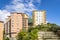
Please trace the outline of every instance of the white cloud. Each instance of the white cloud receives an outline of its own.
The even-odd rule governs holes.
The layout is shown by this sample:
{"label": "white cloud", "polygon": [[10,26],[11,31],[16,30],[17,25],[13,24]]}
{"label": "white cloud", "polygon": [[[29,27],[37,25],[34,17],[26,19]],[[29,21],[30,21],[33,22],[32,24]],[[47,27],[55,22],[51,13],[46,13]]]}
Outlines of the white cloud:
{"label": "white cloud", "polygon": [[11,11],[12,10],[18,12],[23,11],[23,12],[27,11],[28,12],[36,9],[35,5],[30,1],[29,3],[27,0],[26,0],[27,2],[28,3],[23,3],[24,0],[13,0],[12,5],[8,5],[6,6],[6,10]]}
{"label": "white cloud", "polygon": [[34,10],[37,10],[35,5],[32,3],[35,1],[38,3],[42,2],[40,1],[42,0],[13,0],[10,5],[6,5],[4,10],[0,10],[0,19],[3,20],[5,19],[3,18],[7,18],[5,17],[11,13],[9,12],[19,12],[28,13],[26,14],[30,15],[30,12]]}
{"label": "white cloud", "polygon": [[0,20],[3,21],[4,21],[7,15],[11,15],[10,14],[7,10],[0,10]]}

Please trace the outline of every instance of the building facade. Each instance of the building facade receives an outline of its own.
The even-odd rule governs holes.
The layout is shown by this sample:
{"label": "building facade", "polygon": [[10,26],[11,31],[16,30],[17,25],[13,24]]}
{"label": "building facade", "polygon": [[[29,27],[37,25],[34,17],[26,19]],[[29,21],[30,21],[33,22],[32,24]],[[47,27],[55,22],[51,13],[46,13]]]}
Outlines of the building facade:
{"label": "building facade", "polygon": [[40,11],[33,11],[33,19],[32,17],[33,21],[33,25],[37,25],[46,24],[46,11],[44,10]]}
{"label": "building facade", "polygon": [[0,40],[3,40],[3,29],[4,25],[3,27],[3,23],[4,22],[0,21]]}
{"label": "building facade", "polygon": [[10,17],[9,15],[8,18],[6,20],[5,25],[4,23],[5,27],[5,32],[8,37],[16,37],[18,33],[22,30],[27,31],[28,29],[28,15],[27,15],[23,13],[19,13],[15,12],[16,13],[12,13]]}

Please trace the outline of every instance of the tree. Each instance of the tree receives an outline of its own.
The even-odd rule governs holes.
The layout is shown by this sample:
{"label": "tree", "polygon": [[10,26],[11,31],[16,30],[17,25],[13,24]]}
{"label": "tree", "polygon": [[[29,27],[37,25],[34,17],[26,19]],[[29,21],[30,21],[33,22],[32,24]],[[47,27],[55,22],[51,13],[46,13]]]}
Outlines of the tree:
{"label": "tree", "polygon": [[8,36],[5,40],[9,40]]}
{"label": "tree", "polygon": [[37,35],[38,29],[34,29],[34,28],[28,32],[24,32],[24,31],[19,32],[17,36],[17,40],[36,40],[38,35],[38,33]]}
{"label": "tree", "polygon": [[52,32],[57,32],[58,29],[59,31],[60,27],[58,25],[54,24],[50,24],[50,26],[49,30],[54,31]]}
{"label": "tree", "polygon": [[30,32],[35,28],[32,27],[28,27],[28,32]]}
{"label": "tree", "polygon": [[31,31],[30,34],[29,34],[31,39],[33,40],[37,40],[38,36],[38,29],[35,29]]}
{"label": "tree", "polygon": [[25,38],[27,35],[27,33],[23,31],[22,31],[20,32],[19,32],[17,36],[17,40],[25,40]]}
{"label": "tree", "polygon": [[44,31],[54,31],[55,32],[60,29],[60,27],[58,25],[49,23],[45,25],[44,24],[36,26],[37,27],[30,27],[28,28],[28,32],[24,32],[24,31],[19,32],[17,36],[17,40],[38,40],[38,31],[41,31],[39,30]]}
{"label": "tree", "polygon": [[28,25],[31,26],[33,25],[32,20],[32,18],[30,16],[28,20]]}
{"label": "tree", "polygon": [[5,30],[3,30],[3,40],[5,40]]}

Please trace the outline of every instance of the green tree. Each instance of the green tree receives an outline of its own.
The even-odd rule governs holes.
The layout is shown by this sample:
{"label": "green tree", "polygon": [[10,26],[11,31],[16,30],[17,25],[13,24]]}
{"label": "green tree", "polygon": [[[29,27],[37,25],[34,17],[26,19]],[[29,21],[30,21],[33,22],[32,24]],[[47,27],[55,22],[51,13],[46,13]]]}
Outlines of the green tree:
{"label": "green tree", "polygon": [[24,40],[27,34],[26,32],[22,31],[20,32],[19,32],[17,36],[17,40]]}
{"label": "green tree", "polygon": [[31,40],[37,40],[38,35],[37,32],[38,34],[38,29],[35,29],[31,31],[29,35],[30,35]]}
{"label": "green tree", "polygon": [[5,40],[9,40],[8,36]]}
{"label": "green tree", "polygon": [[60,27],[59,26],[55,24],[48,23],[46,24],[44,26],[44,24],[33,27],[28,27],[28,32],[24,32],[24,31],[19,32],[17,36],[17,40],[38,40],[38,31],[41,31],[39,30],[44,31],[54,31],[55,32],[60,29]]}
{"label": "green tree", "polygon": [[32,27],[28,27],[28,32],[30,32],[35,28]]}
{"label": "green tree", "polygon": [[38,29],[34,29],[34,28],[28,32],[24,32],[24,31],[19,32],[17,36],[17,40],[36,40],[38,35],[38,33],[37,35]]}
{"label": "green tree", "polygon": [[5,30],[3,30],[3,40],[5,40]]}
{"label": "green tree", "polygon": [[32,18],[30,16],[28,20],[28,25],[31,26],[33,25],[32,20]]}

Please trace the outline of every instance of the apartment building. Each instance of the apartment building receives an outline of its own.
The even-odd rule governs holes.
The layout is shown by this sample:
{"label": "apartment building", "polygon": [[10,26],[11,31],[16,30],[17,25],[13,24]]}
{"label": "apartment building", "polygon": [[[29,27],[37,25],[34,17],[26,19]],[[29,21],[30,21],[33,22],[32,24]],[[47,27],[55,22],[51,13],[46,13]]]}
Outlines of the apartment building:
{"label": "apartment building", "polygon": [[3,21],[0,21],[0,40],[3,40],[3,29],[4,25],[3,27]]}
{"label": "apartment building", "polygon": [[8,37],[16,37],[17,34],[22,30],[27,31],[28,29],[28,15],[24,13],[20,13],[14,12],[15,13],[11,13],[11,15],[7,17],[9,18],[6,19],[5,25],[4,23],[5,27],[5,32]]}
{"label": "apartment building", "polygon": [[46,11],[44,10],[40,11],[37,10],[33,11],[33,16],[32,17],[33,21],[33,25],[36,26],[37,25],[46,24]]}

